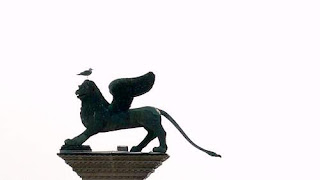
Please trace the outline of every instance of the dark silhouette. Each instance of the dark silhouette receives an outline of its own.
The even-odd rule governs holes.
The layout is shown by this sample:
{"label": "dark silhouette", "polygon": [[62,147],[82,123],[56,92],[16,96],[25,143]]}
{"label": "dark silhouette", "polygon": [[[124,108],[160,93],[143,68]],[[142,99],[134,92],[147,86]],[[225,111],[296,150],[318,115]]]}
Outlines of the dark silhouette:
{"label": "dark silhouette", "polygon": [[161,146],[153,148],[154,152],[166,153],[167,149],[166,138],[166,133],[161,124],[161,115],[165,116],[193,146],[202,151],[203,151],[212,156],[221,157],[221,156],[211,151],[206,150],[193,143],[187,135],[169,114],[162,110],[152,107],[144,107],[133,109],[129,109],[134,97],[141,95],[149,91],[154,84],[155,76],[152,72],[150,72],[142,76],[134,78],[129,78],[117,79],[110,83],[109,88],[110,92],[113,96],[113,100],[111,104],[107,102],[94,82],[89,80],[86,80],[81,84],[76,92],[77,97],[81,100],[82,104],[80,114],[82,122],[86,128],[84,132],[72,139],[65,140],[65,145],[60,149],[65,150],[74,150],[89,149],[89,146],[81,146],[89,137],[98,133],[139,127],[143,127],[149,132],[139,145],[132,147],[130,151],[133,152],[139,152],[151,141],[156,138],[158,138]]}

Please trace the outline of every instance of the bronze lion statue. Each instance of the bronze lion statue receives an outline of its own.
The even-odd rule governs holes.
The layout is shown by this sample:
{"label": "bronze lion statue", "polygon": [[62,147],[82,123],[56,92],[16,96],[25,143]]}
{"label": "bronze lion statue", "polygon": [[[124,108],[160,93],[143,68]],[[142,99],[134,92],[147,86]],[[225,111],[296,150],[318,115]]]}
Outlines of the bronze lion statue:
{"label": "bronze lion statue", "polygon": [[155,138],[158,138],[160,145],[159,147],[154,147],[153,152],[165,153],[167,150],[166,137],[166,133],[161,123],[161,115],[165,116],[181,133],[192,145],[202,151],[203,151],[212,156],[221,157],[219,154],[203,149],[190,140],[190,139],[172,117],[164,111],[160,109],[152,107],[144,107],[133,109],[129,109],[134,97],[141,95],[149,91],[152,87],[156,76],[151,72],[150,72],[142,76],[135,78],[130,78],[118,79],[110,83],[109,88],[110,92],[113,96],[113,100],[111,104],[106,101],[99,89],[93,81],[86,80],[81,84],[76,92],[77,97],[81,100],[81,110],[80,115],[83,125],[87,128],[84,132],[72,139],[65,140],[65,147],[69,147],[71,149],[76,146],[81,146],[87,139],[96,134],[102,132],[106,132],[124,129],[143,127],[148,132],[145,138],[137,146],[133,146],[130,151],[133,152],[141,152],[144,147]]}

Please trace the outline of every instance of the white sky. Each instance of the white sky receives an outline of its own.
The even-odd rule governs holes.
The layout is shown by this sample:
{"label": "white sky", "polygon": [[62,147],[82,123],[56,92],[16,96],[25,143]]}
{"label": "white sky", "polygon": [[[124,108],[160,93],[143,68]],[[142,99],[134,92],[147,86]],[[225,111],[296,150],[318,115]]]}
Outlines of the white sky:
{"label": "white sky", "polygon": [[[171,157],[150,176],[150,180],[179,179],[212,179],[223,180],[242,179],[251,180],[290,179],[301,179],[316,180],[320,179],[319,111],[320,107],[320,62],[320,3],[316,0],[270,0],[266,1],[204,0],[169,0],[153,1],[149,0],[85,1],[80,0],[72,1],[61,0],[49,1],[32,0],[24,1],[0,1],[0,65],[2,74],[0,93],[0,143],[0,179],[11,180],[77,180],[81,179],[56,154],[66,138],[72,138],[85,130],[79,118],[80,102],[73,93],[85,78],[74,75],[90,67],[95,69],[90,79],[95,81],[108,101],[112,98],[108,91],[108,85],[112,80],[122,77],[135,77],[152,70],[156,75],[155,85],[150,92],[134,100],[132,107],[151,105],[165,110],[172,115],[187,133],[198,145],[221,154],[223,159],[213,158],[192,147],[164,117],[163,124],[167,132],[168,153]],[[143,139],[145,132],[142,128],[123,131],[100,134],[85,142],[95,150],[115,150],[117,145],[135,146]],[[144,151],[149,152],[158,142],[154,141]]]}

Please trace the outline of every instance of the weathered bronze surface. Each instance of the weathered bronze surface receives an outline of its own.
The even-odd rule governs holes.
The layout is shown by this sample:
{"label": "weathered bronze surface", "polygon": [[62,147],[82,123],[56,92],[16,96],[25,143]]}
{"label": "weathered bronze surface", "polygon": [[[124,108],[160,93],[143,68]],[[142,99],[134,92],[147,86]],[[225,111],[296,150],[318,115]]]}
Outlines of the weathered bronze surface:
{"label": "weathered bronze surface", "polygon": [[93,81],[86,80],[81,84],[76,92],[77,97],[81,100],[82,104],[80,114],[82,122],[86,128],[84,132],[72,139],[65,140],[65,144],[62,148],[62,150],[77,150],[81,149],[81,145],[91,136],[101,132],[106,132],[131,128],[142,127],[146,129],[148,133],[139,145],[132,147],[130,151],[133,152],[140,152],[151,141],[157,137],[161,146],[153,148],[154,152],[166,153],[167,149],[166,138],[166,133],[161,124],[161,115],[165,116],[181,133],[193,146],[202,151],[203,151],[212,156],[221,157],[221,156],[211,151],[206,150],[193,143],[171,116],[164,111],[150,106],[133,109],[129,109],[134,97],[141,95],[149,91],[154,84],[155,76],[152,72],[150,72],[142,76],[134,78],[125,78],[112,81],[109,86],[110,93],[113,95],[113,100],[111,104],[106,101],[99,89]]}

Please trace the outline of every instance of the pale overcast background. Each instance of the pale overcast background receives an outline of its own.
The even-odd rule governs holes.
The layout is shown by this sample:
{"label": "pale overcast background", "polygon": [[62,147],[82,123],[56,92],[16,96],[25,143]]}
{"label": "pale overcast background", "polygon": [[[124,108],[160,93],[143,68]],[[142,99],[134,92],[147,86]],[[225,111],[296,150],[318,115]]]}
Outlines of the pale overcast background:
{"label": "pale overcast background", "polygon": [[[107,100],[113,100],[108,91],[108,84],[116,78],[141,76],[151,70],[157,75],[152,91],[134,100],[132,108],[151,105],[165,110],[173,116],[194,142],[203,147],[214,151],[222,155],[222,159],[211,157],[191,146],[167,120],[163,117],[163,125],[167,131],[168,153],[171,157],[150,176],[150,180],[191,179],[226,180],[243,179],[247,180],[297,179],[320,180],[320,146],[319,142],[320,108],[320,4],[318,0],[270,0],[266,1],[206,0],[115,0],[109,1],[57,0],[53,1],[33,0],[2,0],[0,4],[0,57],[1,77],[0,100],[0,180],[79,180],[78,175],[56,155],[65,139],[74,137],[85,129],[79,118],[80,104],[74,93],[77,87],[86,78],[75,75],[89,68],[95,69],[90,80],[94,80]],[[115,150],[117,145],[137,145],[147,133],[142,129],[133,129],[96,135],[86,142],[95,150]],[[153,141],[144,151],[149,152],[159,142]]]}

